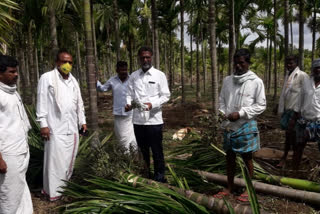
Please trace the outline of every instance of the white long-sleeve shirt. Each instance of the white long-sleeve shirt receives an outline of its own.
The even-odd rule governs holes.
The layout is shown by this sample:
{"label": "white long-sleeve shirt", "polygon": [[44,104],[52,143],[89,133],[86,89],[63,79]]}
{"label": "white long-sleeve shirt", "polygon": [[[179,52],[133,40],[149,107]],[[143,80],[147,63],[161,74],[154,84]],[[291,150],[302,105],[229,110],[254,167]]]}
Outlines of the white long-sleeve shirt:
{"label": "white long-sleeve shirt", "polygon": [[309,76],[304,72],[299,69],[299,67],[295,67],[297,68],[289,75],[289,74],[288,70],[287,72],[282,90],[279,102],[278,113],[281,114],[286,110],[292,110],[296,107],[301,88],[302,88],[303,80]]}
{"label": "white long-sleeve shirt", "polygon": [[163,124],[162,113],[161,106],[169,100],[170,96],[170,92],[168,86],[167,79],[164,73],[158,70],[153,67],[151,67],[148,71],[144,72],[140,69],[132,73],[129,79],[127,97],[127,104],[131,104],[133,100],[134,101],[139,104],[148,103],[152,103],[152,109],[149,111],[143,111],[138,109],[134,109],[133,116],[133,123],[140,125],[156,125]]}
{"label": "white long-sleeve shirt", "polygon": [[28,132],[31,127],[22,102],[20,97],[15,89],[0,82],[0,153],[6,155],[17,155],[22,154],[27,152],[29,147],[27,142],[28,136]]}
{"label": "white long-sleeve shirt", "polygon": [[223,85],[220,93],[219,100],[219,111],[220,111],[227,116],[231,113],[235,112],[239,112],[240,117],[241,118],[234,122],[227,122],[223,125],[229,128],[234,131],[241,127],[245,123],[253,119],[257,116],[261,114],[266,108],[266,101],[264,85],[262,80],[251,71],[247,71],[253,76],[253,79],[250,79],[241,84],[235,83],[234,79],[234,75],[228,76],[224,78]]}
{"label": "white long-sleeve shirt", "polygon": [[97,82],[97,88],[99,91],[103,91],[105,92],[111,90],[112,90],[113,96],[113,113],[114,115],[123,116],[131,116],[133,111],[125,112],[124,108],[126,104],[127,87],[129,80],[129,76],[123,83],[118,76],[114,76],[109,79],[106,83],[102,85],[100,81]]}
{"label": "white long-sleeve shirt", "polygon": [[79,131],[79,127],[86,123],[85,116],[83,101],[81,96],[81,92],[78,84],[75,78],[70,74],[68,79],[64,79],[56,68],[52,71],[50,71],[42,75],[40,79],[38,84],[37,101],[37,120],[40,124],[41,128],[45,127],[49,127],[51,135],[52,134],[66,135],[76,133]]}
{"label": "white long-sleeve shirt", "polygon": [[320,120],[320,85],[316,87],[314,82],[314,78],[313,77],[309,77],[304,79],[301,90],[299,95],[298,104],[293,111],[300,112],[302,117],[308,120],[316,121]]}

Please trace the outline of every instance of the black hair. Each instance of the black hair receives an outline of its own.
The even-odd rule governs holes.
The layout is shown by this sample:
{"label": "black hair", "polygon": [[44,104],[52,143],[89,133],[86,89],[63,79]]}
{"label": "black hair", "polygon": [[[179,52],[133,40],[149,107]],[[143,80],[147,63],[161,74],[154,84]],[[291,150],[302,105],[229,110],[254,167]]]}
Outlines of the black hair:
{"label": "black hair", "polygon": [[151,47],[146,46],[142,46],[138,51],[138,55],[139,57],[141,53],[145,51],[147,51],[151,53],[151,55],[153,55],[153,51]]}
{"label": "black hair", "polygon": [[56,55],[56,61],[57,63],[60,59],[59,56],[60,58],[60,54],[65,53],[71,55],[69,51],[67,49],[63,48],[59,49],[59,50]]}
{"label": "black hair", "polygon": [[243,48],[241,49],[236,50],[235,54],[234,55],[234,59],[238,57],[239,57],[243,56],[244,57],[246,62],[250,64],[251,64],[250,57],[251,59],[251,57],[250,53],[248,49]]}
{"label": "black hair", "polygon": [[292,61],[291,60],[295,61],[295,62],[298,66],[298,61],[299,59],[297,55],[288,55],[285,59],[285,61],[290,61],[288,60]]}
{"label": "black hair", "polygon": [[126,61],[118,61],[116,65],[116,69],[118,69],[124,67],[128,67],[128,65]]}
{"label": "black hair", "polygon": [[7,70],[7,67],[16,67],[18,66],[18,62],[14,57],[6,55],[0,55],[0,72],[3,73]]}

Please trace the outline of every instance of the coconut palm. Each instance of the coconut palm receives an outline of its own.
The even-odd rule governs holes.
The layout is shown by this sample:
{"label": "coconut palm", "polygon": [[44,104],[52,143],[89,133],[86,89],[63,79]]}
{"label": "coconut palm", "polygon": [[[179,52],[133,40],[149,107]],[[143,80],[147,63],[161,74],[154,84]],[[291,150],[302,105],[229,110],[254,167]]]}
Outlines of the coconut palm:
{"label": "coconut palm", "polygon": [[96,81],[96,77],[95,66],[93,56],[94,58],[93,47],[92,34],[91,7],[90,0],[84,0],[83,2],[84,20],[85,37],[86,51],[86,57],[87,63],[86,63],[88,86],[89,100],[89,108],[90,106],[89,115],[89,119],[90,127],[95,130],[98,130],[98,115],[97,100]]}

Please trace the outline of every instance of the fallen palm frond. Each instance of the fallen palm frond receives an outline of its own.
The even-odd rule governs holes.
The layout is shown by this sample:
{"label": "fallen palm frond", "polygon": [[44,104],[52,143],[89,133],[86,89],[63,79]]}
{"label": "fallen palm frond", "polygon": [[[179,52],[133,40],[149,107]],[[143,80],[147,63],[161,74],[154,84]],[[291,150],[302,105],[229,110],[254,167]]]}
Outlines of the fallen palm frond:
{"label": "fallen palm frond", "polygon": [[[320,195],[319,193],[303,191],[274,185],[262,183],[262,182],[253,181],[252,183],[255,190],[257,192],[263,193],[285,198],[292,199],[298,201],[306,202],[311,204],[318,205],[320,204]],[[209,182],[213,182],[222,185],[226,185],[227,183],[227,176],[215,173],[211,173],[204,171],[197,171],[200,175],[206,178]],[[246,187],[246,183],[244,179],[239,178],[235,178],[234,181],[235,186],[242,187]]]}
{"label": "fallen palm frond", "polygon": [[62,206],[63,213],[160,213],[208,213],[208,211],[203,207],[191,201],[172,190],[166,187],[160,185],[156,187],[142,184],[138,187],[132,187],[127,185],[112,181],[96,177],[86,180],[90,185],[86,186],[82,186],[71,182],[67,182],[68,186],[64,187],[64,195],[65,195],[78,200],[78,201]]}
{"label": "fallen palm frond", "polygon": [[[28,134],[28,141],[30,153],[30,158],[29,165],[27,173],[27,180],[29,184],[33,185],[37,185],[41,186],[42,184],[43,163],[44,155],[44,142],[41,137],[39,124],[36,120],[36,112],[34,107],[25,105],[25,108],[32,128]],[[81,156],[87,157],[94,154],[90,145],[90,141],[96,133],[94,132],[88,137],[80,137],[78,153],[78,157]],[[105,137],[101,142],[100,147],[104,146],[109,139],[112,135],[112,133]],[[75,164],[75,170],[76,170],[78,164]]]}
{"label": "fallen palm frond", "polygon": [[[223,199],[218,199],[211,196],[209,196],[188,190],[186,190],[160,183],[148,179],[142,178],[132,174],[123,174],[123,178],[130,184],[135,187],[143,186],[146,184],[148,184],[157,188],[160,186],[165,186],[169,188],[202,206],[203,206],[212,211],[216,213],[230,213],[230,208],[231,207],[228,207]],[[235,213],[243,214],[247,214],[252,213],[251,209],[249,206],[239,205],[241,204],[236,204],[231,210],[234,210]]]}
{"label": "fallen palm frond", "polygon": [[246,184],[246,188],[252,210],[253,213],[256,214],[260,214],[260,209],[259,204],[254,187],[253,186],[247,167],[243,166],[240,162],[239,166],[240,165],[242,173],[243,176]]}

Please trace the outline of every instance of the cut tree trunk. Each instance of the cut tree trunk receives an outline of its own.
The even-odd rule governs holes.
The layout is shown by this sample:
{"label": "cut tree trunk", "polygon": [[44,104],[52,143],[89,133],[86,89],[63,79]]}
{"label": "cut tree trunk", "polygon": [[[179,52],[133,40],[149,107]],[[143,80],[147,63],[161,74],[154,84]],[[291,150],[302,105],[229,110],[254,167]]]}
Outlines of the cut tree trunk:
{"label": "cut tree trunk", "polygon": [[[266,184],[261,182],[253,181],[253,185],[256,191],[261,193],[268,194],[280,197],[287,198],[294,200],[305,202],[316,205],[320,205],[320,194],[318,193],[310,192],[299,190],[292,189],[284,187],[277,186],[269,184]],[[218,184],[225,185],[227,184],[227,176],[219,174],[206,172],[204,171],[195,170],[198,174],[206,178],[209,182],[213,182]],[[242,187],[246,187],[245,179],[235,178],[234,181],[235,186]]]}
{"label": "cut tree trunk", "polygon": [[[208,209],[213,211],[217,213],[225,214],[229,213],[229,211],[223,199],[220,199],[209,196],[188,190],[180,189],[181,188],[171,186],[167,184],[159,183],[155,181],[148,179],[142,178],[133,174],[123,174],[122,176],[125,178],[128,183],[132,184],[133,188],[139,185],[139,183],[142,184],[146,184],[155,186],[162,185],[163,185],[172,190],[184,196],[190,200],[191,200],[207,208]],[[252,212],[251,208],[252,207],[239,204],[233,207],[235,213],[240,214],[251,214]],[[267,213],[262,210],[259,212],[262,214]]]}

